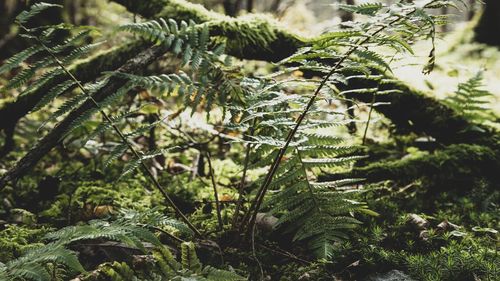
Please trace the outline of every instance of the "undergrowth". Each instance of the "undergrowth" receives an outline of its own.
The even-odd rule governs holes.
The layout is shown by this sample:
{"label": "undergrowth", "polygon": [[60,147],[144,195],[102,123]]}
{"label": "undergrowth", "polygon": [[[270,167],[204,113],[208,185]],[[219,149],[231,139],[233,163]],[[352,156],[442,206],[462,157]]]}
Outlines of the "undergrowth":
{"label": "undergrowth", "polygon": [[[475,179],[467,194],[441,192],[424,176],[401,188],[402,181],[365,184],[363,178],[344,176],[327,182],[319,180],[320,174],[347,173],[366,159],[367,134],[376,97],[401,93],[400,89],[379,90],[394,81],[391,64],[396,54],[413,54],[411,42],[429,38],[432,44],[422,72],[430,73],[436,65],[435,46],[436,27],[446,19],[427,11],[455,5],[451,0],[431,0],[422,5],[403,0],[391,6],[378,3],[339,6],[347,12],[361,15],[363,21],[349,22],[310,41],[291,56],[276,63],[272,71],[263,76],[244,75],[242,64],[225,53],[227,40],[212,29],[217,22],[200,23],[162,18],[125,24],[115,29],[125,42],[134,36],[147,47],[117,70],[100,73],[92,82],[84,83],[71,71],[74,63],[100,47],[95,28],[64,24],[30,27],[29,21],[47,9],[59,8],[55,4],[39,3],[17,16],[17,25],[31,45],[0,65],[0,73],[13,74],[1,91],[11,91],[23,98],[57,80],[33,108],[41,118],[27,130],[48,132],[34,146],[7,170],[1,172],[0,279],[11,280],[229,280],[331,280],[335,278],[360,279],[374,273],[398,269],[419,280],[494,280],[498,275],[498,192],[492,192],[495,183]],[[480,74],[459,85],[456,95],[444,102],[452,113],[477,125],[489,117],[480,106],[488,93],[482,89]],[[401,137],[390,154],[381,145],[376,152],[397,159],[418,159],[432,153],[411,146],[412,136]],[[232,26],[241,29],[241,36],[229,44],[263,44],[276,38],[269,30],[257,35],[245,31],[246,24]],[[372,96],[366,123],[349,113],[356,105],[346,97],[354,93]],[[358,123],[366,126],[362,136],[347,135],[346,125]],[[162,60],[173,65],[155,64],[157,69],[147,68],[149,63]],[[348,88],[359,79],[369,82],[361,87]],[[42,164],[26,175],[26,170],[40,160]]]}

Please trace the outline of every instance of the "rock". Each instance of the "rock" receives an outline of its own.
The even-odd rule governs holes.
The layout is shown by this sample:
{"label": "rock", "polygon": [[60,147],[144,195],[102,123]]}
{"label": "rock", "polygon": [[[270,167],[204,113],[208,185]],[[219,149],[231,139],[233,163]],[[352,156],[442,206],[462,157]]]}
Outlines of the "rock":
{"label": "rock", "polygon": [[364,279],[363,281],[417,281],[401,271],[397,270],[392,270],[390,271],[385,273],[372,275]]}
{"label": "rock", "polygon": [[409,223],[416,227],[419,230],[425,230],[429,227],[429,223],[427,220],[416,214],[410,214],[409,217]]}
{"label": "rock", "polygon": [[256,225],[259,230],[266,232],[271,232],[274,228],[278,222],[278,218],[275,217],[266,213],[258,213],[256,217]]}

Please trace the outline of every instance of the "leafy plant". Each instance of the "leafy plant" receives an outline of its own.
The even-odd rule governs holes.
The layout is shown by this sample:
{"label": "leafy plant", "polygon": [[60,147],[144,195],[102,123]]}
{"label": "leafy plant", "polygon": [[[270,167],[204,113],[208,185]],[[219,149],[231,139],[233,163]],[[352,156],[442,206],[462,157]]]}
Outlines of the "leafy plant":
{"label": "leafy plant", "polygon": [[483,72],[479,70],[476,74],[465,82],[459,84],[453,96],[446,98],[445,103],[455,110],[460,115],[474,122],[479,123],[489,120],[490,122],[493,118],[493,114],[488,106],[489,103],[488,98],[493,97],[493,94],[483,89]]}
{"label": "leafy plant", "polygon": [[[86,225],[69,226],[48,234],[44,236],[45,245],[33,245],[21,256],[4,264],[0,268],[0,276],[5,280],[17,280],[21,278],[25,280],[54,280],[52,274],[58,268],[64,269],[63,274],[66,277],[85,272],[75,251],[69,249],[69,246],[90,241],[116,241],[145,253],[150,251],[143,246],[146,241],[165,254],[167,250],[158,239],[149,229],[166,225],[183,233],[190,233],[190,229],[182,223],[158,214],[155,210],[139,214],[132,211],[124,210],[121,217],[111,222],[100,220],[95,220]],[[194,270],[194,264],[197,260],[193,246],[189,246],[185,255],[186,263],[190,270]],[[207,274],[219,272],[217,270],[204,269]]]}
{"label": "leafy plant", "polygon": [[[337,181],[322,183],[315,182],[310,171],[345,166],[360,158],[359,156],[342,156],[354,149],[350,146],[338,146],[342,142],[338,137],[322,133],[322,129],[326,130],[349,121],[344,119],[342,113],[326,109],[329,105],[319,105],[315,100],[323,99],[327,101],[347,97],[352,93],[379,95],[386,94],[393,91],[380,91],[379,87],[391,71],[389,61],[374,50],[381,46],[392,48],[396,52],[412,52],[411,46],[406,42],[434,34],[437,18],[427,14],[424,9],[447,5],[446,1],[432,1],[422,7],[411,3],[399,3],[390,7],[380,4],[373,5],[343,6],[346,10],[371,16],[366,22],[352,23],[344,30],[327,33],[315,40],[312,44],[280,62],[282,70],[260,80],[248,81],[247,85],[252,93],[242,108],[235,110],[240,118],[232,127],[247,130],[247,149],[256,148],[252,159],[259,159],[257,166],[270,168],[259,182],[260,186],[249,209],[242,218],[241,228],[253,233],[256,217],[268,191],[275,193],[267,204],[272,212],[281,214],[278,225],[284,225],[288,231],[294,232],[294,240],[308,240],[310,248],[321,257],[329,256],[333,242],[348,239],[347,230],[352,228],[359,222],[349,215],[353,212],[365,212],[373,214],[362,204],[348,199],[348,194],[336,189],[354,184],[361,179],[341,179]],[[284,80],[279,79],[297,71],[310,72],[320,76],[321,80],[307,79],[295,77]],[[359,80],[364,82],[355,89],[343,90],[344,86]],[[434,58],[432,51],[424,71],[432,70]],[[289,90],[294,94],[284,94]]]}
{"label": "leafy plant", "polygon": [[[161,19],[124,25],[117,29],[140,36],[154,46],[147,50],[160,56],[168,52],[181,69],[170,73],[144,76],[134,71],[112,71],[85,85],[69,69],[68,65],[98,45],[87,43],[93,30],[65,25],[55,25],[27,28],[25,23],[33,16],[56,5],[42,3],[33,5],[30,11],[22,13],[17,20],[26,37],[35,44],[10,58],[0,69],[0,73],[16,68],[36,55],[37,60],[13,77],[6,89],[20,88],[22,96],[57,76],[62,78],[34,108],[40,110],[64,93],[76,92],[50,115],[46,123],[55,121],[64,116],[75,118],[63,120],[69,127],[53,137],[59,141],[87,123],[97,111],[105,121],[96,122],[82,143],[99,142],[102,135],[111,130],[120,142],[112,144],[105,166],[120,158],[133,157],[124,166],[122,176],[131,176],[136,169],[142,170],[183,223],[178,222],[156,212],[125,211],[124,218],[113,221],[93,221],[88,224],[66,227],[47,236],[48,244],[29,251],[17,260],[2,265],[0,272],[4,277],[13,279],[16,273],[26,279],[48,280],[49,271],[67,270],[69,275],[83,271],[75,253],[67,248],[70,244],[99,239],[118,241],[146,253],[145,241],[155,246],[154,256],[160,278],[208,280],[241,280],[235,273],[202,266],[196,255],[193,242],[181,243],[181,262],[174,259],[173,254],[149,230],[171,226],[191,237],[200,238],[204,236],[177,206],[149,165],[160,156],[180,150],[180,146],[168,145],[141,152],[140,137],[156,128],[171,129],[165,120],[175,118],[185,110],[190,110],[192,115],[200,111],[206,114],[208,123],[214,109],[220,109],[222,117],[211,132],[224,142],[228,140],[246,146],[233,221],[238,237],[254,238],[257,213],[264,211],[278,216],[277,230],[293,234],[293,240],[304,242],[312,253],[321,258],[330,258],[336,245],[349,239],[352,230],[360,224],[359,214],[377,215],[364,203],[354,200],[355,187],[362,178],[341,178],[327,182],[317,182],[317,173],[328,171],[348,171],[361,156],[356,155],[357,147],[337,134],[342,126],[351,121],[342,110],[332,108],[330,102],[349,99],[351,95],[371,95],[373,108],[376,95],[393,94],[399,90],[381,90],[385,83],[392,80],[390,63],[395,56],[388,56],[378,50],[389,49],[397,54],[412,51],[411,42],[421,38],[431,38],[433,45],[423,72],[431,72],[435,63],[434,39],[437,25],[443,21],[442,17],[429,14],[426,10],[451,6],[453,1],[433,0],[422,5],[405,0],[390,6],[379,4],[341,5],[344,10],[366,16],[366,21],[346,23],[340,31],[329,32],[310,40],[296,53],[278,63],[276,72],[264,77],[246,78],[230,66],[230,56],[224,55],[225,43],[223,38],[209,36],[213,22],[203,24]],[[129,93],[137,93],[144,90],[159,99],[172,98],[181,106],[170,115],[162,116],[159,111],[147,112],[156,119],[146,125],[132,126],[127,121],[142,108],[122,104]],[[182,132],[187,147],[197,149],[200,153],[197,163],[204,169],[203,159],[207,159],[216,202],[219,227],[216,231],[224,231],[215,177],[210,158],[211,141],[198,143],[188,132]],[[128,264],[116,263],[101,265],[101,273],[114,280],[138,278]],[[90,203],[99,204],[98,199],[117,194],[98,186],[92,186],[75,193],[96,200]],[[262,43],[275,35],[265,30],[254,38],[245,32],[231,44],[249,41]],[[260,178],[249,184],[253,189],[246,195],[246,176],[249,171]],[[54,42],[53,38],[59,30],[72,34],[61,43]],[[477,81],[470,81],[470,85],[461,87],[467,90],[477,88]],[[476,92],[474,99],[485,93]]]}

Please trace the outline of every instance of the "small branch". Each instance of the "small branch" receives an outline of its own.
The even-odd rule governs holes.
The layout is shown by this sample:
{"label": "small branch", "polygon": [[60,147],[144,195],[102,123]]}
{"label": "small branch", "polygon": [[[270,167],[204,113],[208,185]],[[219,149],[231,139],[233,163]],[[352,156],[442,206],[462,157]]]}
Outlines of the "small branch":
{"label": "small branch", "polygon": [[273,253],[275,253],[287,258],[291,259],[306,265],[310,265],[311,263],[310,261],[303,259],[291,253],[279,248],[278,249],[274,249],[270,247],[260,243],[256,244],[260,247]]}

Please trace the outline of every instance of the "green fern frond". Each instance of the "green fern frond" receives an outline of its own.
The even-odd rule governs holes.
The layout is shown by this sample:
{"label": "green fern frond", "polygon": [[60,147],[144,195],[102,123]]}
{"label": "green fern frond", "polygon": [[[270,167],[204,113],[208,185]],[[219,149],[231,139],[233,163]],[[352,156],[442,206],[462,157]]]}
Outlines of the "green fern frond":
{"label": "green fern frond", "polygon": [[0,74],[4,73],[12,69],[17,67],[23,62],[42,51],[44,49],[40,46],[32,46],[18,53],[6,60],[2,66],[0,66]]}
{"label": "green fern frond", "polygon": [[381,3],[361,3],[363,4],[355,5],[351,5],[339,4],[339,8],[343,10],[348,12],[360,14],[365,15],[373,16],[386,6],[385,5]]}
{"label": "green fern frond", "polygon": [[164,246],[156,248],[153,252],[153,254],[155,258],[155,260],[160,270],[165,277],[168,277],[175,276],[177,273],[181,268],[181,263],[177,262],[175,258],[169,250]]}
{"label": "green fern frond", "polygon": [[133,159],[133,160],[128,162],[123,169],[123,170],[120,177],[121,178],[132,172],[138,168],[144,161],[155,157],[163,154],[175,148],[167,148],[165,149],[160,149],[152,151],[150,151],[141,155],[140,158]]}
{"label": "green fern frond", "polygon": [[487,100],[495,95],[484,89],[483,80],[484,80],[482,71],[479,71],[472,77],[465,82],[459,84],[453,96],[445,99],[444,102],[459,114],[474,122],[481,123],[481,122],[494,119],[494,115],[488,105],[491,102]]}
{"label": "green fern frond", "polygon": [[36,63],[23,70],[15,76],[10,80],[6,87],[8,89],[13,89],[18,88],[24,85],[31,79],[34,77],[38,70],[49,67],[55,65],[54,61],[48,58],[46,58],[36,62]]}
{"label": "green fern frond", "polygon": [[58,8],[62,8],[62,6],[61,5],[53,4],[42,2],[41,2],[31,6],[29,10],[21,12],[16,18],[16,22],[20,24],[24,24],[29,21],[29,20],[42,12],[47,9],[56,7]]}
{"label": "green fern frond", "polygon": [[190,242],[186,242],[181,244],[181,258],[182,262],[181,262],[183,270],[188,270],[193,272],[196,273],[201,273],[202,269],[202,266],[197,256],[194,243]]}
{"label": "green fern frond", "polygon": [[234,272],[225,270],[218,269],[210,266],[206,266],[203,270],[202,274],[210,281],[244,281],[248,279],[239,275]]}

